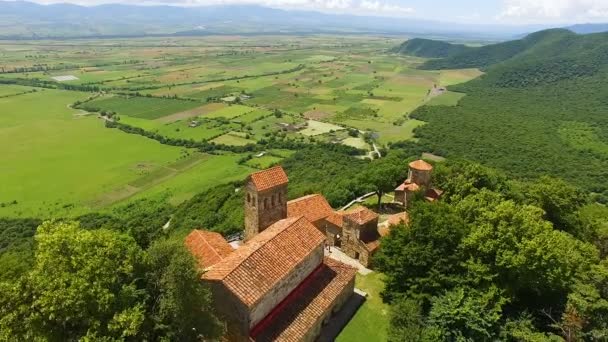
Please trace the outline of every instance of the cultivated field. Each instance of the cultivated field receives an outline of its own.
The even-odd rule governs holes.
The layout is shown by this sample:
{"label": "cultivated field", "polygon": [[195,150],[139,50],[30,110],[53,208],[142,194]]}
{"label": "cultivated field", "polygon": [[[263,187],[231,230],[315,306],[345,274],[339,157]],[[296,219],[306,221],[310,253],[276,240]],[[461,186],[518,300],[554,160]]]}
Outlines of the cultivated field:
{"label": "cultivated field", "polygon": [[[0,215],[49,217],[67,213],[76,214],[107,207],[142,196],[170,194],[170,201],[177,203],[212,185],[241,178],[252,170],[274,165],[291,151],[254,157],[261,150],[247,147],[272,138],[295,141],[339,143],[367,150],[372,147],[361,138],[368,131],[378,145],[414,138],[413,130],[424,123],[409,118],[408,114],[422,104],[455,105],[462,95],[450,93],[430,98],[430,88],[466,81],[481,74],[476,70],[422,71],[414,68],[424,60],[387,53],[388,49],[399,43],[402,38],[316,36],[298,37],[218,37],[162,39],[158,38],[105,40],[0,42],[0,144],[2,187],[0,194]],[[215,155],[181,147],[195,142],[236,148]],[[134,128],[129,132],[106,128],[100,114],[106,115],[124,126]]]}

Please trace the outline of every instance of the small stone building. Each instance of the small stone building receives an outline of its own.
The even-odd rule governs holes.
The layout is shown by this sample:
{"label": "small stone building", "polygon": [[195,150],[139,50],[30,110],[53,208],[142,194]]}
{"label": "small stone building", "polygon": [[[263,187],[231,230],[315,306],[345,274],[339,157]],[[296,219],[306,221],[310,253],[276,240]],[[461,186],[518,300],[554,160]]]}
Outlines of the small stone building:
{"label": "small stone building", "polygon": [[350,257],[358,260],[363,265],[367,267],[370,266],[371,257],[379,246],[381,237],[378,231],[378,215],[372,211],[364,207],[359,207],[342,214],[343,218],[341,250]]}
{"label": "small stone building", "polygon": [[394,194],[395,202],[400,203],[406,207],[409,207],[414,197],[417,193],[422,192],[425,199],[431,201],[439,199],[443,191],[433,188],[431,182],[433,166],[423,160],[417,160],[409,163],[409,170],[407,179],[395,189]]}

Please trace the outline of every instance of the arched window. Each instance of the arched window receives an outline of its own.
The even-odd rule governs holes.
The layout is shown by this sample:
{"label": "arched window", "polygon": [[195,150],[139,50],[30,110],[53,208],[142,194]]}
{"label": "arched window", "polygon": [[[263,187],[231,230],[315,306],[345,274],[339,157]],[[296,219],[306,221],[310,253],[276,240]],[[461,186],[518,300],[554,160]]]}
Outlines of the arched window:
{"label": "arched window", "polygon": [[280,192],[278,195],[278,203],[281,204],[282,202],[282,195]]}
{"label": "arched window", "polygon": [[254,195],[252,198],[252,206],[255,207],[256,207],[256,199]]}
{"label": "arched window", "polygon": [[250,203],[251,203],[251,197],[249,193],[247,195],[247,202]]}
{"label": "arched window", "polygon": [[268,198],[265,198],[264,201],[263,209],[267,209],[268,207]]}
{"label": "arched window", "polygon": [[274,207],[275,205],[275,195],[273,194],[271,198],[271,206]]}

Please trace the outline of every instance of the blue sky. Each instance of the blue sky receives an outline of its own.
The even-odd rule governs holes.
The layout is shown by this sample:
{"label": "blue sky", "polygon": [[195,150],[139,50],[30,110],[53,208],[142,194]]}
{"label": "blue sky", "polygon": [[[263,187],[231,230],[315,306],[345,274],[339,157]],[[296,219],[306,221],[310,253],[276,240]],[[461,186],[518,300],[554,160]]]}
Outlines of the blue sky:
{"label": "blue sky", "polygon": [[608,22],[608,0],[32,0],[41,3],[68,2],[84,5],[93,5],[103,3],[122,3],[147,5],[154,4],[166,4],[186,6],[196,6],[226,4],[258,4],[277,8],[313,10],[332,13],[336,13],[428,19],[444,21],[467,23],[494,24],[565,24],[589,22]]}

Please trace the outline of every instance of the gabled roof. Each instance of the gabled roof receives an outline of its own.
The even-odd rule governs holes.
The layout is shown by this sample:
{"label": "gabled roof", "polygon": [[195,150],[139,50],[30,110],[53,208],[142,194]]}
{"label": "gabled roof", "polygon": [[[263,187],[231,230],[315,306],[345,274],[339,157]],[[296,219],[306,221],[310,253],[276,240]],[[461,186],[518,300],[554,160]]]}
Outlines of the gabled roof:
{"label": "gabled roof", "polygon": [[415,183],[413,183],[408,179],[407,179],[394,190],[396,191],[408,191],[412,192],[417,191],[420,189],[420,186]]}
{"label": "gabled roof", "polygon": [[278,221],[259,234],[254,237],[227,257],[213,266],[203,275],[203,279],[222,282],[231,291],[246,305],[251,307],[299,264],[316,248],[323,243],[325,239],[324,235],[307,220],[303,217],[293,217]]}
{"label": "gabled roof", "polygon": [[273,188],[277,186],[283,185],[288,183],[288,178],[284,170],[281,166],[276,166],[271,168],[257,172],[251,174],[249,177],[255,187],[258,191],[262,191]]}
{"label": "gabled roof", "polygon": [[231,247],[227,242],[219,233],[203,230],[193,230],[185,239],[185,245],[195,257],[202,268],[206,269],[212,266],[228,256],[235,250]]}
{"label": "gabled roof", "polygon": [[302,341],[312,328],[317,326],[322,313],[332,309],[340,295],[347,291],[353,291],[348,287],[354,279],[358,270],[333,259],[325,258],[324,262],[280,303],[270,314],[251,330],[250,335],[254,341],[289,341],[297,342]]}
{"label": "gabled roof", "polygon": [[325,198],[325,197],[319,194],[313,194],[290,201],[287,204],[287,213],[288,217],[304,216],[308,220],[313,223],[319,220],[327,217],[333,213],[333,210]]}
{"label": "gabled roof", "polygon": [[326,219],[328,222],[340,228],[342,228],[343,224],[343,216],[344,212],[340,211],[335,211],[331,213]]}
{"label": "gabled roof", "polygon": [[425,199],[432,202],[433,201],[437,200],[442,196],[443,192],[442,190],[431,188],[432,189],[428,189],[425,193]]}
{"label": "gabled roof", "polygon": [[348,211],[343,214],[344,218],[351,220],[360,225],[368,223],[374,220],[378,219],[378,214],[370,210],[362,206]]}
{"label": "gabled roof", "polygon": [[409,167],[416,170],[425,171],[431,171],[433,168],[433,166],[425,161],[420,159],[421,160],[412,161],[414,162],[409,163]]}

